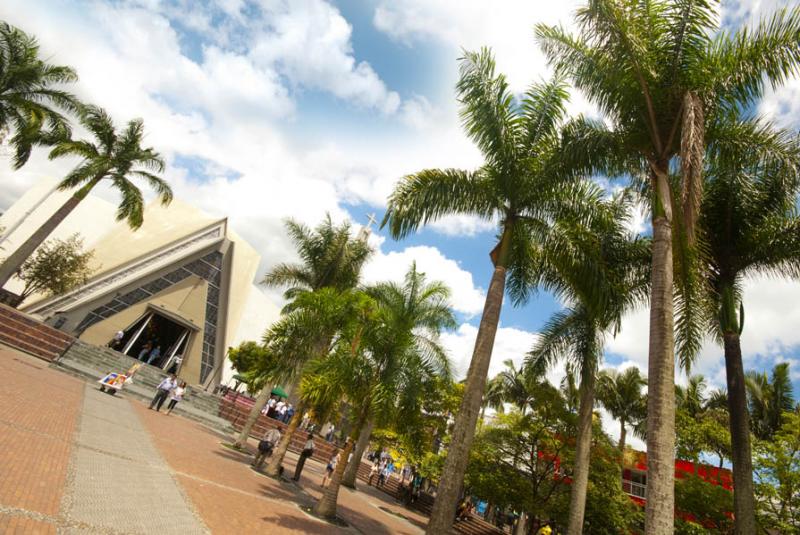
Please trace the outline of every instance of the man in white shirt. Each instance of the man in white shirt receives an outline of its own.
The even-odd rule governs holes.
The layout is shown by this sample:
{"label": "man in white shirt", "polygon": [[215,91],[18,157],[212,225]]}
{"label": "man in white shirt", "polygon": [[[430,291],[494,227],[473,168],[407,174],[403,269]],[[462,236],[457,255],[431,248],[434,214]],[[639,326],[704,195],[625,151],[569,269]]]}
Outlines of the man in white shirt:
{"label": "man in white shirt", "polygon": [[281,440],[281,432],[276,428],[270,428],[264,435],[258,445],[258,450],[254,459],[252,466],[256,471],[260,471],[264,461],[269,455],[270,457],[275,446]]}
{"label": "man in white shirt", "polygon": [[160,409],[170,392],[177,387],[177,381],[175,375],[170,375],[162,380],[159,384],[155,395],[149,406],[149,409],[156,407],[156,411],[160,411]]}

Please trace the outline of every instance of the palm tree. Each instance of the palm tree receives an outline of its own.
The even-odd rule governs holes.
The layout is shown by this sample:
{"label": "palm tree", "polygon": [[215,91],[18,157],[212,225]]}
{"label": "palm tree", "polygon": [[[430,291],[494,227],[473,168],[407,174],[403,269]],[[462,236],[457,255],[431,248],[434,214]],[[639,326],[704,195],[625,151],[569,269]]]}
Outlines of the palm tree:
{"label": "palm tree", "polygon": [[[672,533],[674,522],[674,447],[675,443],[674,368],[675,322],[673,315],[673,254],[682,266],[678,279],[678,349],[682,356],[692,357],[700,347],[699,337],[692,331],[694,307],[688,305],[697,297],[690,293],[692,270],[688,269],[695,257],[695,229],[700,211],[704,152],[718,144],[738,145],[743,151],[774,152],[758,130],[744,125],[735,129],[723,128],[718,118],[735,109],[746,109],[759,100],[768,83],[775,87],[797,72],[800,58],[796,37],[800,28],[800,9],[782,10],[753,29],[743,29],[733,34],[720,30],[716,1],[641,2],[634,0],[590,0],[577,13],[578,35],[570,35],[562,28],[538,25],[538,40],[553,67],[569,75],[575,85],[599,106],[611,128],[597,122],[576,123],[573,148],[577,158],[585,154],[588,169],[613,175],[627,173],[647,192],[650,205],[653,239],[650,322],[648,418],[647,422],[648,478],[645,528],[648,534]],[[740,523],[737,512],[737,533],[754,533],[752,518]],[[680,178],[672,180],[669,167],[676,169],[680,162]]]}
{"label": "palm tree", "polygon": [[467,214],[498,223],[498,240],[489,256],[494,268],[466,381],[464,396],[454,424],[452,438],[427,531],[431,535],[448,533],[454,517],[483,396],[508,273],[514,278],[518,272],[525,269],[530,249],[549,219],[572,208],[569,202],[582,195],[580,189],[567,186],[571,178],[564,159],[559,157],[560,129],[567,93],[561,80],[533,85],[518,104],[509,90],[504,76],[495,73],[495,63],[489,50],[466,52],[461,61],[457,92],[461,105],[461,117],[465,130],[484,155],[485,163],[478,170],[428,169],[403,178],[390,196],[385,221],[395,239],[404,237],[422,225],[450,214]]}
{"label": "palm tree", "polygon": [[678,409],[684,410],[690,416],[695,418],[701,415],[706,408],[707,400],[705,393],[707,386],[706,378],[702,375],[694,375],[689,378],[686,387],[675,385],[676,404]]}
{"label": "palm tree", "polygon": [[797,279],[800,274],[800,221],[796,201],[800,186],[800,147],[789,132],[772,131],[768,124],[755,123],[773,138],[773,144],[785,146],[786,158],[779,162],[740,153],[714,155],[709,163],[700,223],[704,266],[701,288],[706,290],[706,330],[711,331],[724,348],[727,384],[729,421],[732,449],[734,488],[734,510],[737,527],[741,524],[746,533],[755,522],[755,504],[751,447],[747,405],[746,381],[741,352],[741,337],[744,325],[743,284],[745,277],[759,274]]}
{"label": "palm tree", "polygon": [[557,313],[547,322],[526,360],[526,367],[544,371],[562,360],[567,360],[567,369],[580,377],[575,459],[567,533],[577,535],[582,533],[589,473],[593,410],[595,398],[595,383],[607,334],[618,331],[623,313],[634,305],[643,302],[647,293],[649,249],[649,241],[632,235],[625,226],[631,214],[629,198],[625,194],[610,202],[601,204],[600,217],[582,222],[560,222],[555,225],[547,244],[541,250],[537,270],[542,273],[536,277],[568,304],[567,309]]}
{"label": "palm tree", "polygon": [[621,455],[624,454],[627,434],[627,426],[635,426],[646,418],[645,397],[642,393],[642,389],[647,385],[647,381],[635,367],[630,367],[621,372],[611,369],[601,371],[597,380],[597,398],[600,403],[614,418],[620,422],[620,434],[618,446]]}
{"label": "palm tree", "polygon": [[525,367],[517,368],[513,360],[508,359],[503,362],[505,367],[496,377],[502,386],[502,393],[504,401],[512,404],[524,415],[527,411],[530,404],[533,400],[538,386],[542,382],[543,374],[535,373],[531,373],[530,369]]}
{"label": "palm tree", "polygon": [[487,381],[485,394],[482,401],[480,418],[483,422],[485,415],[485,411],[487,408],[491,408],[497,412],[502,413],[504,412],[504,405],[506,401],[506,394],[504,386],[504,380],[503,375],[499,374]]}
{"label": "palm tree", "polygon": [[[371,348],[387,354],[402,353],[411,349],[423,357],[423,361],[439,363],[448,380],[450,375],[448,359],[439,342],[439,333],[443,330],[450,330],[458,326],[449,305],[450,289],[441,282],[426,282],[425,274],[418,271],[414,261],[405,276],[403,284],[388,282],[378,284],[366,290],[384,312],[382,319],[392,331],[392,335],[386,339],[380,348]],[[374,418],[369,418],[361,430],[354,452],[354,463],[349,466],[342,482],[346,486],[354,488],[360,460],[369,442],[369,435],[374,424]],[[416,402],[418,396],[412,396],[406,403],[406,408],[411,401]]]}
{"label": "palm tree", "polygon": [[[313,395],[321,391],[327,396],[338,390],[354,409],[354,424],[330,483],[315,509],[315,513],[324,517],[335,517],[340,484],[354,443],[358,441],[368,421],[372,419],[380,423],[399,422],[420,411],[425,393],[421,385],[432,377],[450,378],[449,361],[438,340],[441,329],[456,327],[455,319],[448,305],[449,289],[440,282],[426,283],[424,275],[416,271],[416,266],[412,265],[403,284],[383,283],[367,290],[374,300],[375,308],[363,316],[363,320],[354,322],[340,334],[331,356],[321,361],[315,372],[317,379],[308,379],[303,387],[304,395]],[[357,451],[352,457],[357,466],[360,461],[360,455]]]}
{"label": "palm tree", "polygon": [[137,229],[143,224],[144,200],[141,190],[130,179],[143,179],[158,195],[163,205],[169,204],[173,197],[172,190],[166,181],[155,174],[163,172],[164,162],[160,155],[151,148],[142,148],[144,133],[143,122],[139,119],[131,120],[123,131],[117,132],[110,116],[103,109],[93,106],[85,106],[80,115],[80,123],[95,137],[96,142],[82,140],[74,141],[61,132],[50,137],[47,142],[54,145],[49,154],[50,159],[66,156],[78,156],[84,159],[59,183],[59,190],[79,189],[0,265],[0,288],[18,271],[22,264],[51,233],[101,181],[107,180],[122,196],[117,212],[117,220],[126,220],[131,228]]}
{"label": "palm tree", "polygon": [[745,379],[749,400],[752,429],[755,435],[762,440],[771,440],[775,433],[779,431],[783,421],[783,413],[795,410],[795,404],[792,385],[789,370],[789,363],[780,363],[773,367],[771,381],[766,372],[749,372]]}
{"label": "palm tree", "polygon": [[0,20],[0,141],[13,132],[10,143],[14,148],[13,168],[18,169],[28,161],[32,148],[43,129],[69,131],[69,122],[56,108],[75,113],[80,106],[75,96],[57,87],[77,81],[77,75],[71,67],[52,65],[39,58],[39,46],[35,39],[16,27]]}
{"label": "palm tree", "polygon": [[[263,283],[272,287],[287,286],[284,296],[288,301],[283,313],[290,314],[300,308],[305,308],[306,312],[294,315],[286,320],[286,329],[296,335],[279,338],[293,344],[293,354],[298,358],[294,366],[285,368],[292,370],[285,380],[298,379],[304,363],[327,352],[336,329],[337,315],[347,308],[347,297],[342,301],[337,294],[353,288],[358,284],[361,268],[372,252],[363,237],[353,238],[350,224],[346,222],[336,226],[329,215],[313,230],[289,218],[284,225],[302,261],[298,264],[283,263],[276,266],[265,275]],[[268,475],[277,477],[292,438],[300,423],[306,408],[301,402],[276,448],[265,470]],[[264,389],[257,398],[234,446],[244,447],[254,424],[270,395],[270,389]],[[308,295],[324,289],[332,290],[316,296]],[[277,350],[283,352],[290,352],[286,346]],[[319,328],[321,324],[329,325],[324,331]],[[313,334],[313,339],[309,340],[308,336]]]}

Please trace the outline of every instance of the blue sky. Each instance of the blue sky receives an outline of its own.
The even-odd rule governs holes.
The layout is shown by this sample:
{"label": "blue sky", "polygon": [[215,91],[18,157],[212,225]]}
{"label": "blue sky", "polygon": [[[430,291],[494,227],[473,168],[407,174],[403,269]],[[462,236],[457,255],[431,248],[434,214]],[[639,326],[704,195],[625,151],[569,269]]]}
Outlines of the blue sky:
{"label": "blue sky", "polygon": [[[81,78],[75,90],[82,98],[105,107],[118,122],[143,116],[150,141],[171,163],[166,173],[179,197],[213,214],[228,216],[234,228],[262,253],[262,270],[295,257],[281,226],[284,217],[294,217],[312,226],[327,213],[364,224],[369,213],[384,214],[386,197],[399,177],[426,167],[476,167],[481,156],[460,130],[453,93],[460,50],[490,45],[513,90],[521,93],[529,83],[550,74],[534,42],[532,28],[536,22],[570,25],[576,1],[514,0],[452,2],[448,0],[114,0],[6,0],[0,4],[0,17],[36,35],[50,60],[75,66]],[[413,259],[432,277],[444,279],[451,285],[462,326],[445,339],[458,366],[467,368],[483,298],[491,271],[488,254],[494,243],[492,225],[469,218],[450,218],[398,243],[376,228],[372,237],[378,253],[364,275],[370,280],[400,276]],[[770,280],[747,282],[748,325],[744,335],[745,365],[763,369],[783,360],[793,361],[795,386],[800,386],[800,312],[793,304],[800,301],[799,284]],[[494,374],[506,357],[520,360],[535,338],[535,332],[559,306],[549,295],[542,295],[523,308],[504,307],[492,368]],[[627,317],[621,334],[607,345],[609,365],[646,367],[647,311],[642,309]],[[7,207],[40,177],[64,174],[64,163],[51,163],[37,153],[26,168],[10,176],[0,198],[0,208]],[[795,128],[800,115],[800,84],[795,79],[777,91],[770,91],[756,110]],[[777,0],[723,1],[723,19],[730,24],[745,24],[785,3]],[[696,366],[715,385],[725,384],[720,350],[708,343]],[[574,93],[569,112],[595,114],[592,104]],[[564,370],[553,370],[552,380],[558,380]]]}

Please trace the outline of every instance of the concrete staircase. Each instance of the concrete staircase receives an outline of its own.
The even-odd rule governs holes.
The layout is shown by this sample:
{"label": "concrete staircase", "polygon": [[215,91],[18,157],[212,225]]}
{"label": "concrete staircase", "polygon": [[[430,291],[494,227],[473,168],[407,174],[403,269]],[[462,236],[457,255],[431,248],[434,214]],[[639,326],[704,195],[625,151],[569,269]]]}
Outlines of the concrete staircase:
{"label": "concrete staircase", "polygon": [[[52,365],[75,376],[97,381],[109,372],[123,373],[138,362],[142,365],[134,377],[132,383],[126,384],[122,391],[124,395],[137,397],[143,400],[150,400],[155,393],[157,386],[168,374],[159,368],[141,363],[135,359],[109,348],[92,345],[76,339],[72,344]],[[173,412],[223,432],[232,432],[233,428],[227,420],[219,417],[220,401],[218,397],[193,387],[189,386],[183,400],[177,406]]]}
{"label": "concrete staircase", "polygon": [[[470,515],[469,519],[453,524],[452,533],[467,535],[499,535],[505,533],[476,515]],[[401,489],[400,481],[400,477],[392,476],[380,487],[376,487],[399,501],[403,501],[403,493]],[[422,492],[417,500],[410,507],[426,516],[430,516],[434,501],[434,497],[429,494]],[[363,461],[359,465],[357,476],[365,485],[368,480],[371,468],[371,464]],[[374,476],[372,484],[374,487],[377,483],[377,476]]]}

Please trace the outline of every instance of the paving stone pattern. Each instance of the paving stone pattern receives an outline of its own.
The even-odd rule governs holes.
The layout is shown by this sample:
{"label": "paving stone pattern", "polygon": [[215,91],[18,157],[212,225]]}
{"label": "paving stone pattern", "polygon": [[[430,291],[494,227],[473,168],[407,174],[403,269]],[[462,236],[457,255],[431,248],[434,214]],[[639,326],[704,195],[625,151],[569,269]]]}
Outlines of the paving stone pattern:
{"label": "paving stone pattern", "polygon": [[93,384],[87,384],[77,440],[78,445],[70,469],[69,482],[63,506],[63,517],[74,523],[84,523],[98,528],[128,533],[191,534],[207,533],[207,529],[196,516],[128,401],[101,393]]}

